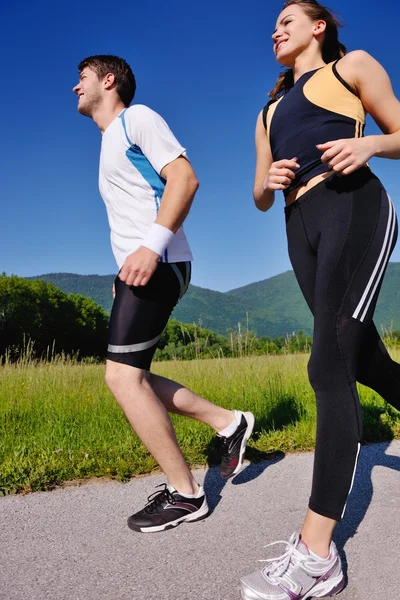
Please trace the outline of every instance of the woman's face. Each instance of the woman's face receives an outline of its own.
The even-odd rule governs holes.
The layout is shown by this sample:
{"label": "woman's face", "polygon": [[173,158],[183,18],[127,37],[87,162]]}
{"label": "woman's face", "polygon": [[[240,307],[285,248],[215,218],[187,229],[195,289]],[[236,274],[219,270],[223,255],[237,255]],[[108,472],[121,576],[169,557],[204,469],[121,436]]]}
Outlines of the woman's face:
{"label": "woman's face", "polygon": [[284,9],[279,16],[276,24],[276,28],[272,36],[272,39],[274,43],[273,50],[278,62],[284,66],[288,67],[292,67],[296,57],[309,47],[315,36],[318,26],[322,21],[312,21],[300,5],[291,5]]}

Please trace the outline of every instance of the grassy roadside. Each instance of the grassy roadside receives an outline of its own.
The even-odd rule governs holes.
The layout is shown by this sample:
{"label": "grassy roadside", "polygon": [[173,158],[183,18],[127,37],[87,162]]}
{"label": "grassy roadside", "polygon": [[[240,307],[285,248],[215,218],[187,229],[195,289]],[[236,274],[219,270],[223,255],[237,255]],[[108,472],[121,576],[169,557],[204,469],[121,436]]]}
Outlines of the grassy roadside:
{"label": "grassy roadside", "polygon": [[[125,480],[132,476],[151,472],[157,466],[135,435],[104,384],[104,366],[75,364],[71,361],[59,359],[48,364],[23,361],[16,365],[6,365],[0,368],[0,495],[49,488],[60,482],[76,479],[105,476]],[[288,452],[312,449],[314,445],[315,405],[313,393],[307,381],[306,366],[309,356],[304,355],[266,356],[177,362],[155,363],[154,372],[179,381],[205,397],[225,407],[251,410],[256,416],[256,430],[248,451],[248,459],[256,460],[278,451]],[[378,441],[400,437],[400,414],[389,407],[373,392],[360,386],[365,422],[364,441]],[[173,415],[178,440],[190,465],[201,465],[213,459],[212,444],[213,433],[207,426]]]}

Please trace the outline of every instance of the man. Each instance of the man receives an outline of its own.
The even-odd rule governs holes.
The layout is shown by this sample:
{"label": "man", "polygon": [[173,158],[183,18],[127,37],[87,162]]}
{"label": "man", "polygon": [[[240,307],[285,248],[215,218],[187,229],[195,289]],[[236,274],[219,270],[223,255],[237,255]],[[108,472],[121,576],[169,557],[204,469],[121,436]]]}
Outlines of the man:
{"label": "man", "polygon": [[79,64],[80,82],[72,89],[78,95],[78,112],[94,120],[102,134],[99,181],[100,191],[106,206],[111,232],[112,249],[120,271],[115,281],[115,297],[110,319],[106,374],[107,384],[139,437],[164,471],[168,482],[162,490],[152,495],[144,509],[128,518],[128,526],[135,531],[150,532],[166,530],[184,521],[195,521],[205,518],[209,512],[203,488],[197,484],[179,448],[168,411],[193,418],[210,425],[221,438],[221,475],[226,478],[234,476],[242,467],[246,444],[254,427],[254,415],[218,407],[175,382],[150,373],[150,365],[159,340],[175,305],[186,291],[190,280],[192,255],[182,227],[199,184],[183,148],[160,116],[144,105],[129,106],[134,96],[136,87],[134,75],[126,61],[111,55],[97,55],[85,59]]}

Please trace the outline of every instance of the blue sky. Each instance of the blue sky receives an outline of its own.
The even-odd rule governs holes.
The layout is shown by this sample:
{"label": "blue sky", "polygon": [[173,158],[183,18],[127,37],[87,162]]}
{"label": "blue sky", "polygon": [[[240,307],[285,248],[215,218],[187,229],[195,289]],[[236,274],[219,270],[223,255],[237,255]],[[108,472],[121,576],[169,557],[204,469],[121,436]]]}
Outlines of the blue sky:
{"label": "blue sky", "polygon": [[[90,54],[111,53],[124,57],[133,67],[138,87],[134,103],[146,103],[162,115],[188,152],[201,184],[185,228],[195,256],[192,284],[224,291],[267,278],[289,269],[283,217],[283,196],[278,194],[274,207],[267,213],[258,212],[253,205],[252,192],[255,159],[254,142],[255,121],[280,70],[273,56],[270,36],[283,2],[275,0],[225,0],[129,2],[116,5],[103,0],[58,2],[23,0],[17,3],[3,3],[0,14],[2,24],[3,86],[0,102],[2,129],[0,152],[1,178],[2,234],[0,238],[0,272],[28,276],[52,272],[111,274],[117,270],[110,247],[106,212],[97,188],[100,133],[92,121],[79,115],[71,89],[77,80],[77,63]],[[391,78],[396,95],[400,98],[398,5],[394,0],[370,4],[356,0],[337,0],[329,4],[347,23],[340,36],[349,49],[364,48],[383,64]],[[398,177],[400,162],[373,158],[372,167],[383,182],[400,212]],[[378,133],[376,125],[369,120],[366,133]],[[391,259],[400,261],[400,244]]]}

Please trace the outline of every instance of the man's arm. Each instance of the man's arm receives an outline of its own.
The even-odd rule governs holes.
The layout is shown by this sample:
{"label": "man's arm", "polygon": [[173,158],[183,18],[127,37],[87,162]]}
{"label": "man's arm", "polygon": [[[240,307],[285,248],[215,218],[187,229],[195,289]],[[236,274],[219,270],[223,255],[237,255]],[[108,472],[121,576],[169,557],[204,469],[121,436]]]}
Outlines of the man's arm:
{"label": "man's arm", "polygon": [[189,211],[196,192],[199,186],[198,180],[189,161],[181,156],[171,162],[162,169],[160,174],[166,182],[161,204],[156,220],[149,230],[149,234],[143,241],[143,245],[136,251],[128,256],[118,277],[128,285],[141,286],[146,285],[157,267],[158,262],[162,253],[161,246],[171,241],[174,235],[183,223]]}
{"label": "man's arm", "polygon": [[164,167],[161,172],[161,177],[166,180],[166,184],[156,222],[170,230],[174,233],[181,227],[189,211],[196,192],[199,187],[199,182],[189,161],[183,157],[179,157]]}
{"label": "man's arm", "polygon": [[156,268],[160,258],[187,216],[196,191],[199,184],[190,162],[185,158],[186,150],[178,141],[163,118],[148,107],[141,105],[135,105],[126,111],[126,123],[128,134],[133,143],[137,144],[158,175],[166,181],[161,203],[155,222],[151,225],[146,236],[138,250],[128,256],[119,274],[119,278],[129,285],[141,286],[146,285]]}

